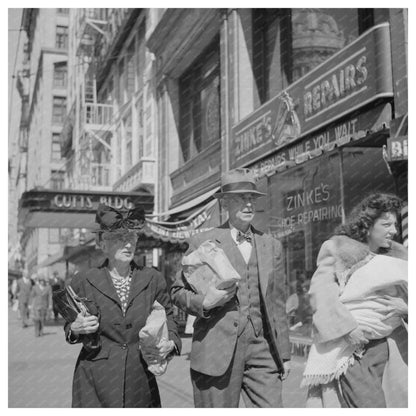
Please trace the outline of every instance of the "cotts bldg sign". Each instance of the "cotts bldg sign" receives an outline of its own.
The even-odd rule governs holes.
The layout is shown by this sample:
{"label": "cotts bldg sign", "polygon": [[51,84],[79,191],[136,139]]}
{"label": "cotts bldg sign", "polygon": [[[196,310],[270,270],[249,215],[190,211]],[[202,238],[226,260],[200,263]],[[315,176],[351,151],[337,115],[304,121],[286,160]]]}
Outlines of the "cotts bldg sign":
{"label": "cotts bldg sign", "polygon": [[[393,96],[391,65],[391,52],[389,34],[389,26],[386,22],[373,28],[294,83],[280,94],[262,106],[248,117],[232,128],[231,147],[231,167],[245,166],[254,163],[265,156],[297,141],[376,100]],[[341,125],[331,133],[317,135],[310,143],[310,150],[324,147],[341,136],[352,132],[359,127],[360,120],[353,121],[347,125]],[[291,158],[289,154],[282,158]]]}

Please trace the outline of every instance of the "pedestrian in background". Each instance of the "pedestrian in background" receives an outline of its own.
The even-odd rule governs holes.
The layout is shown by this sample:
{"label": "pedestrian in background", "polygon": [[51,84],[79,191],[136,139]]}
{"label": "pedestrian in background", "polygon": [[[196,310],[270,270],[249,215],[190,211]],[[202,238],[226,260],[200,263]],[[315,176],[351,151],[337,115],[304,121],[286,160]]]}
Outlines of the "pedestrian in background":
{"label": "pedestrian in background", "polygon": [[[138,231],[144,225],[145,215],[143,208],[138,207],[127,212],[116,210],[100,203],[97,211],[96,220],[98,227],[96,241],[107,257],[102,266],[75,275],[70,285],[79,296],[94,302],[100,313],[100,317],[92,315],[84,316],[80,313],[74,322],[65,324],[66,339],[70,343],[83,343],[75,368],[72,395],[72,407],[105,407],[118,408],[161,407],[159,392],[155,376],[150,372],[139,348],[139,332],[145,325],[155,300],[165,308],[169,339],[157,345],[154,352],[157,359],[168,359],[175,354],[180,354],[181,343],[173,317],[173,310],[163,276],[152,267],[139,267],[134,260]],[[94,335],[94,345],[89,342]]]}
{"label": "pedestrian in background", "polygon": [[[355,207],[346,222],[337,229],[334,236],[322,245],[317,261],[318,267],[312,278],[309,292],[313,315],[314,342],[309,355],[304,375],[304,384],[309,385],[308,407],[361,407],[366,408],[407,407],[407,332],[402,322],[407,319],[407,260],[407,249],[392,239],[397,232],[396,225],[401,202],[395,195],[376,193],[367,197]],[[356,295],[350,296],[354,289]]]}
{"label": "pedestrian in background", "polygon": [[238,407],[241,392],[247,407],[283,407],[282,396],[282,379],[286,378],[290,370],[290,349],[287,318],[285,310],[285,282],[282,247],[280,242],[254,228],[251,224],[255,214],[255,205],[257,198],[265,195],[257,190],[253,173],[247,169],[236,169],[223,174],[221,182],[221,191],[216,196],[228,213],[228,221],[218,228],[197,234],[190,239],[187,254],[192,252],[209,239],[222,249],[241,278],[237,288],[236,283],[224,290],[210,286],[205,296],[193,290],[181,271],[171,289],[172,300],[180,308],[197,317],[194,326],[190,363],[195,407]]}
{"label": "pedestrian in background", "polygon": [[[52,292],[60,290],[64,287],[63,279],[62,281],[59,277],[59,276],[58,272],[55,271],[52,278],[50,282]],[[59,312],[56,305],[55,301],[53,299],[53,307],[54,321],[57,322],[58,320]]]}
{"label": "pedestrian in background", "polygon": [[33,285],[33,281],[28,277],[28,272],[26,268],[23,272],[22,278],[18,279],[17,284],[16,293],[18,302],[18,306],[20,313],[20,318],[22,321],[22,327],[24,328],[28,326],[29,314],[29,304],[30,296]]}
{"label": "pedestrian in background", "polygon": [[30,307],[34,324],[35,330],[35,336],[38,337],[45,335],[43,331],[47,317],[47,316],[52,310],[52,292],[51,288],[47,283],[45,278],[40,276],[35,278],[36,283],[32,288],[30,296]]}

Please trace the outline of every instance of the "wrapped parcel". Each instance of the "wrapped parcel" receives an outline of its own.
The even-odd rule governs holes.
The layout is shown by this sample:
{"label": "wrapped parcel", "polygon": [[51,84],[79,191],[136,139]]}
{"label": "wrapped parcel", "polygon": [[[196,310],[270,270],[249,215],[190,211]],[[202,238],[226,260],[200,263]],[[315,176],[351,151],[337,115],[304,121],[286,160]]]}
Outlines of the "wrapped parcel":
{"label": "wrapped parcel", "polygon": [[198,248],[182,258],[183,273],[187,281],[196,292],[205,295],[209,286],[214,286],[219,289],[223,289],[240,280],[241,278],[230,262],[223,250],[216,245],[212,240],[207,240],[201,244]]}
{"label": "wrapped parcel", "polygon": [[164,374],[167,368],[168,360],[166,359],[161,359],[156,363],[151,363],[147,362],[146,352],[151,352],[152,349],[161,344],[169,341],[167,322],[165,309],[159,302],[155,301],[152,306],[152,310],[146,321],[145,325],[139,332],[139,344],[143,354],[144,359],[148,365],[148,370],[157,376]]}

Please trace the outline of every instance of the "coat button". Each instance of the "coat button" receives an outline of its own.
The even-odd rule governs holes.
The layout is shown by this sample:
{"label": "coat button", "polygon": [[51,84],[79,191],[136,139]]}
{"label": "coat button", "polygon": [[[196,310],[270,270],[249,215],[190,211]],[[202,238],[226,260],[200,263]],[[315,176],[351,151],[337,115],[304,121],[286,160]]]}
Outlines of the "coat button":
{"label": "coat button", "polygon": [[234,327],[238,327],[238,322],[234,322]]}
{"label": "coat button", "polygon": [[121,347],[123,350],[127,349],[127,344],[125,343],[124,344],[123,343]]}

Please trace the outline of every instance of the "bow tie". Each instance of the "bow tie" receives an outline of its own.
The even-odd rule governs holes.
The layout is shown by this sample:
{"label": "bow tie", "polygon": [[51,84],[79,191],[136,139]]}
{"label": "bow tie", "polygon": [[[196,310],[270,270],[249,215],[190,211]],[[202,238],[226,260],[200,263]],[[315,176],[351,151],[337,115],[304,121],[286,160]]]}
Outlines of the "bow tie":
{"label": "bow tie", "polygon": [[240,231],[239,230],[236,239],[237,243],[240,244],[245,241],[246,241],[251,244],[252,244],[252,242],[253,236],[251,231],[249,231],[246,233],[244,233]]}

